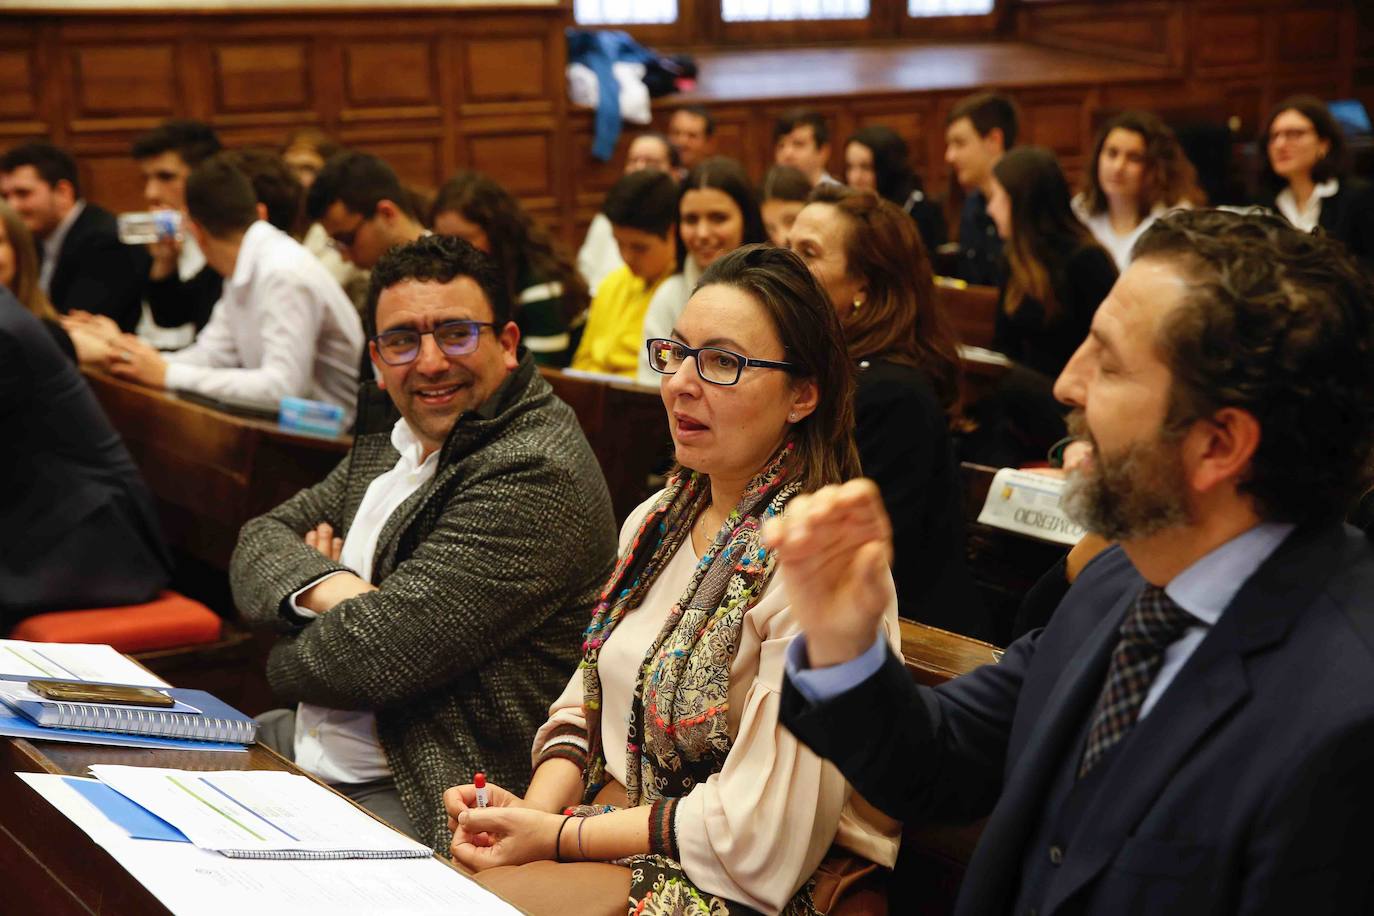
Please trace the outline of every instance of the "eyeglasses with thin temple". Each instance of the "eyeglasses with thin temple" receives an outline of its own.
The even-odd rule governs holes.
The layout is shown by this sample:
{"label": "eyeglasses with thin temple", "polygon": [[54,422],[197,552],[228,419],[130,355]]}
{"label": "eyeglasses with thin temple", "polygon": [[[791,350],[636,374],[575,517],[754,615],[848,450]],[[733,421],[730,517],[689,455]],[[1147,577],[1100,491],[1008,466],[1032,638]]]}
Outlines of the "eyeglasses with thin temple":
{"label": "eyeglasses with thin temple", "polygon": [[745,368],[777,369],[792,372],[797,371],[798,367],[795,363],[749,358],[733,351],[714,347],[692,348],[676,340],[657,338],[646,341],[650,367],[659,374],[674,375],[689,357],[695,359],[698,375],[703,381],[720,386],[731,386],[738,382]]}
{"label": "eyeglasses with thin temple", "polygon": [[490,328],[495,332],[499,325],[494,322],[481,322],[473,320],[454,320],[438,324],[430,331],[423,332],[412,329],[397,329],[384,332],[371,338],[382,361],[391,366],[405,365],[414,361],[419,355],[423,336],[432,335],[437,345],[444,354],[451,357],[463,356],[475,351],[479,343],[481,328]]}

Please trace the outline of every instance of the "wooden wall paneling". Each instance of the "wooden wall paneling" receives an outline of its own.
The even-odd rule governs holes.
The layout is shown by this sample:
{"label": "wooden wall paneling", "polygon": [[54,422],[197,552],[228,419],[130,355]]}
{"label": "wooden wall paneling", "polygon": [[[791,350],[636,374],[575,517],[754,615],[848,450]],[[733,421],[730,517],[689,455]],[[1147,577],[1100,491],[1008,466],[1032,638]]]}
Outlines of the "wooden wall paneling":
{"label": "wooden wall paneling", "polygon": [[472,38],[466,41],[464,57],[465,99],[478,102],[506,102],[514,100],[547,100],[553,88],[548,83],[548,73],[545,64],[545,43],[539,36],[527,38],[498,37],[490,38]]}
{"label": "wooden wall paneling", "polygon": [[222,125],[275,123],[300,124],[316,120],[311,60],[314,51],[309,41],[274,41],[264,41],[212,43],[209,49],[214,107],[213,124]]}
{"label": "wooden wall paneling", "polygon": [[469,166],[488,175],[531,206],[552,207],[556,201],[553,173],[554,152],[552,148],[552,131],[548,128],[541,130],[507,130],[499,132],[470,132],[464,138]]}
{"label": "wooden wall paneling", "polygon": [[441,115],[437,37],[416,35],[403,37],[389,37],[383,40],[348,40],[343,45],[343,103],[339,117],[343,123],[379,120],[439,119]]}
{"label": "wooden wall paneling", "polygon": [[1271,14],[1273,24],[1269,36],[1272,43],[1269,59],[1275,69],[1301,69],[1336,66],[1341,56],[1342,13],[1335,8],[1286,10]]}
{"label": "wooden wall paneling", "polygon": [[1022,114],[1022,141],[1046,147],[1056,153],[1067,175],[1080,167],[1092,141],[1091,114],[1098,107],[1095,89],[1081,89],[1073,93],[1060,91],[1052,94],[1027,93],[1017,96]]}
{"label": "wooden wall paneling", "polygon": [[83,195],[114,212],[141,210],[146,206],[143,194],[144,179],[137,163],[131,156],[128,142],[104,140],[94,144],[86,144],[70,149],[78,163]]}
{"label": "wooden wall paneling", "polygon": [[388,126],[366,127],[346,127],[341,129],[339,139],[348,147],[373,154],[385,160],[396,172],[402,183],[427,194],[432,193],[446,176],[446,167],[442,157],[443,140],[441,126],[436,125],[393,127]]}
{"label": "wooden wall paneling", "polygon": [[1192,40],[1193,63],[1196,71],[1201,73],[1232,72],[1258,72],[1265,64],[1265,20],[1260,10],[1251,8],[1219,11],[1208,9],[1197,10],[1189,30]]}
{"label": "wooden wall paneling", "polygon": [[[855,129],[873,125],[885,126],[895,131],[908,144],[910,165],[925,180],[932,167],[930,135],[934,131],[941,135],[940,147],[943,148],[943,123],[936,124],[933,105],[929,102],[913,104],[909,99],[869,105],[859,104],[855,112]],[[846,138],[842,137],[837,140],[841,145],[840,154],[843,159],[843,144]]]}
{"label": "wooden wall paneling", "polygon": [[1018,37],[1044,45],[1099,54],[1180,70],[1185,65],[1183,11],[1176,2],[1118,3],[1106,9],[1101,3],[1083,3],[1023,6],[1018,11],[1016,26]]}
{"label": "wooden wall paneling", "polygon": [[79,44],[69,47],[67,53],[71,105],[68,111],[68,125],[72,132],[120,129],[145,129],[184,110],[186,99],[182,84],[183,69],[178,66],[177,48],[173,41],[130,41],[118,44]]}
{"label": "wooden wall paneling", "polygon": [[15,35],[16,44],[0,45],[0,145],[11,146],[11,138],[18,140],[42,134],[46,128],[41,111],[40,89],[45,83],[36,42],[27,43],[23,40],[29,36]]}

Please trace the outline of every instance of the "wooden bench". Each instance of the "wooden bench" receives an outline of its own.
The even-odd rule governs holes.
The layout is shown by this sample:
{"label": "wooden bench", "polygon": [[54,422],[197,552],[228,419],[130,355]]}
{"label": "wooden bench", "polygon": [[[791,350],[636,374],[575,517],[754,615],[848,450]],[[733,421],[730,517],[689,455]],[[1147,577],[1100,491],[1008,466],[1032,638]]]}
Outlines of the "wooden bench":
{"label": "wooden bench", "polygon": [[627,381],[614,381],[541,367],[541,373],[554,389],[555,394],[573,409],[605,476],[618,522],[623,521],[634,508],[661,486],[660,476],[670,465],[672,448],[666,413],[658,390]]}
{"label": "wooden bench", "polygon": [[988,349],[994,349],[996,317],[1000,296],[998,288],[987,286],[967,286],[956,280],[940,277],[936,280],[935,297],[948,318],[960,343]]}

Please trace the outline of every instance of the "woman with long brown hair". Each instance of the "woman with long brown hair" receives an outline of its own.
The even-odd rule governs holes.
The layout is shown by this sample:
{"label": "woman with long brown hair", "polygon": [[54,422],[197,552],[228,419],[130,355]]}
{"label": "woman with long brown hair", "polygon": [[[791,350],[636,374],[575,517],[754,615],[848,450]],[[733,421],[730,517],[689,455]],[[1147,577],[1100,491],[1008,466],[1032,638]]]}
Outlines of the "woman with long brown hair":
{"label": "woman with long brown hair", "polygon": [[1071,207],[1123,271],[1128,264],[1133,244],[1158,217],[1172,209],[1205,205],[1206,196],[1197,183],[1197,171],[1184,153],[1172,129],[1153,113],[1133,110],[1122,112],[1106,122],[1097,135],[1081,193],[1074,197]]}
{"label": "woman with long brown hair", "polygon": [[1093,315],[1118,278],[1114,260],[1070,209],[1068,184],[1052,152],[1041,147],[1018,147],[1005,154],[994,167],[987,210],[1004,242],[1008,269],[996,318],[994,346],[1017,364],[974,412],[980,429],[966,442],[965,457],[1001,467],[1042,459],[1049,447],[1065,435],[1063,412],[1051,393],[1053,382],[1088,335]]}
{"label": "woman with long brown hair", "polygon": [[539,364],[566,367],[575,351],[590,300],[586,284],[548,232],[531,217],[515,197],[495,181],[482,173],[461,171],[441,187],[432,208],[432,227],[437,234],[461,237],[494,258],[506,281],[523,343]]}
{"label": "woman with long brown hair", "polygon": [[[750,244],[712,263],[668,337],[648,341],[679,463],[663,490],[632,513],[622,530],[620,559],[585,632],[583,662],[534,740],[534,777],[523,799],[489,785],[490,806],[478,810],[474,785],[451,788],[444,797],[455,827],[452,855],[509,900],[531,913],[588,914],[787,913],[839,912],[823,899],[837,884],[817,876],[826,851],[841,847],[871,873],[896,861],[898,827],[849,792],[840,774],[811,754],[778,722],[786,647],[797,630],[785,584],[776,575],[759,530],[797,495],[857,475],[859,466],[852,435],[852,372],[835,313],[803,262],[786,250]],[[895,596],[882,623],[891,643],[897,628]]]}
{"label": "woman with long brown hair", "polygon": [[961,489],[948,431],[949,419],[958,408],[960,368],[954,336],[934,294],[932,270],[915,223],[899,207],[869,191],[857,191],[839,186],[818,187],[792,227],[789,243],[818,277],[841,321],[848,355],[856,367],[855,434],[864,473],[878,484],[894,528],[893,570],[901,615],[982,639],[993,635],[965,563]]}

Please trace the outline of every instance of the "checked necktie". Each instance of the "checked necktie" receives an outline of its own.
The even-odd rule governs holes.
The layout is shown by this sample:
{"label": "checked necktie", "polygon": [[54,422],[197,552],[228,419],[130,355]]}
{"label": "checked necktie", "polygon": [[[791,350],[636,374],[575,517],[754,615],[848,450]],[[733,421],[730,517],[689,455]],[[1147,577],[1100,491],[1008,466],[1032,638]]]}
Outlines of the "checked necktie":
{"label": "checked necktie", "polygon": [[1127,735],[1137,720],[1143,703],[1162,664],[1165,649],[1191,627],[1201,622],[1169,598],[1162,588],[1147,584],[1120,628],[1120,638],[1112,656],[1105,685],[1094,710],[1084,753],[1078,772],[1078,778],[1082,779],[1099,763],[1106,753]]}

